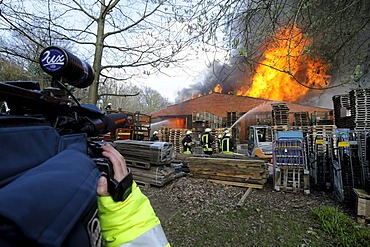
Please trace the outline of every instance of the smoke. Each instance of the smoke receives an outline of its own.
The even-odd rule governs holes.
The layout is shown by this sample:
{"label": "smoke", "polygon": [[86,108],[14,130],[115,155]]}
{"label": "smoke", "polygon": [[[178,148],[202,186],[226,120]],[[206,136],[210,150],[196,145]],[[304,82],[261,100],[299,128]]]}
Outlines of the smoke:
{"label": "smoke", "polygon": [[203,73],[204,81],[199,81],[195,83],[190,85],[189,88],[185,88],[178,92],[176,101],[178,102],[183,100],[187,100],[197,96],[209,94],[210,92],[214,92],[215,87],[220,84],[223,94],[234,94],[236,90],[242,82],[245,83],[248,79],[247,67],[243,64],[242,58],[234,55],[230,58],[228,62],[222,63],[218,61],[214,61],[212,65],[207,69]]}
{"label": "smoke", "polygon": [[[342,94],[346,94],[354,88],[370,88],[370,54],[369,50],[370,44],[370,23],[365,22],[370,19],[370,2],[346,5],[346,2],[340,2],[336,9],[341,10],[333,14],[332,2],[313,1],[311,6],[304,9],[308,12],[302,12],[301,19],[297,22],[304,31],[304,35],[312,38],[312,44],[304,52],[314,57],[318,57],[324,60],[330,69],[327,74],[331,76],[331,81],[327,89],[317,90],[312,89],[295,103],[307,104],[320,107],[332,107],[332,96]],[[215,62],[208,70],[204,71],[204,79],[179,92],[177,100],[189,99],[195,96],[208,94],[218,83],[223,88],[222,93],[235,93],[242,86],[244,91],[250,87],[252,77],[258,62],[265,49],[264,44],[268,45],[268,37],[276,32],[278,26],[284,26],[289,25],[289,21],[296,12],[294,1],[287,0],[285,12],[280,10],[281,6],[247,6],[239,9],[243,11],[243,16],[234,25],[234,32],[235,40],[239,40],[238,49],[246,52],[241,56],[233,56],[223,63]],[[273,8],[279,9],[280,16],[274,16],[274,21],[269,19],[265,20],[263,17],[274,13]],[[321,24],[315,27],[306,22],[308,19]],[[243,26],[245,31],[236,32],[238,25]],[[265,2],[258,2],[259,5]],[[330,15],[331,19],[326,18]]]}

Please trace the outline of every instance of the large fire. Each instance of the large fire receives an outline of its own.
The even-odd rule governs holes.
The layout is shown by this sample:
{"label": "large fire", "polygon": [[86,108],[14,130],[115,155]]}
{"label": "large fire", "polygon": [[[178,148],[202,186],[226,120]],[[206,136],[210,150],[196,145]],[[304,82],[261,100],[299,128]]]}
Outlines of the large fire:
{"label": "large fire", "polygon": [[[331,77],[327,74],[328,66],[323,59],[308,55],[312,45],[312,39],[304,36],[303,32],[296,26],[289,26],[281,28],[275,36],[271,38],[258,65],[253,76],[249,82],[241,83],[238,87],[226,93],[265,99],[281,101],[296,102],[303,98],[310,92],[320,92],[315,89],[323,89],[329,86],[331,82]],[[218,84],[208,92],[203,92],[196,95],[193,93],[191,99],[213,93],[223,93],[222,85]]]}
{"label": "large fire", "polygon": [[257,68],[250,87],[246,90],[241,87],[236,94],[240,95],[273,100],[286,101],[295,102],[307,94],[310,89],[326,88],[330,83],[330,76],[326,74],[328,68],[322,59],[316,58],[311,58],[307,53],[311,44],[312,40],[305,37],[299,28],[295,26],[292,28],[282,28],[273,40],[264,53],[264,59]]}

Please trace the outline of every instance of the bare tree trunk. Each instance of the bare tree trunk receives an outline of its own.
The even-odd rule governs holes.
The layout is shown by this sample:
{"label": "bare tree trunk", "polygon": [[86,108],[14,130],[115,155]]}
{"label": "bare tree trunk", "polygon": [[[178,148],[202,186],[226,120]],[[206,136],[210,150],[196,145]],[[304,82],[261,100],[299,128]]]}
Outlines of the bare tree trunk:
{"label": "bare tree trunk", "polygon": [[95,53],[94,57],[93,68],[96,74],[95,73],[95,78],[92,84],[89,89],[89,100],[88,98],[89,103],[96,104],[98,99],[98,91],[100,76],[101,67],[101,63],[103,52],[104,36],[104,32],[105,18],[106,8],[105,4],[101,4],[101,9],[99,17],[97,20],[97,32],[95,46]]}

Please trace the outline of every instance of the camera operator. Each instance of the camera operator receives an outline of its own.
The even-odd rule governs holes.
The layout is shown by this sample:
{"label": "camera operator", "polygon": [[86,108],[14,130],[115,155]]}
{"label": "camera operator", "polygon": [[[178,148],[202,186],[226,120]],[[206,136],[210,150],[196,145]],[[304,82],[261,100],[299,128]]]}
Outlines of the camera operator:
{"label": "camera operator", "polygon": [[[147,197],[141,193],[134,181],[131,194],[124,202],[114,202],[109,195],[107,185],[107,180],[102,175],[99,179],[97,188],[98,200],[98,209],[103,238],[108,246],[125,246],[125,242],[130,246],[170,246],[166,238],[159,221]],[[117,181],[121,181],[127,174],[127,169],[125,160],[121,154],[114,148],[110,145],[106,145],[102,147],[103,151],[103,156],[109,158],[112,163],[115,174],[114,177]]]}
{"label": "camera operator", "polygon": [[94,74],[92,67],[64,49],[52,46],[44,49],[40,56],[40,63],[43,70],[52,76],[51,87],[41,90],[38,82],[30,81],[0,82],[0,103],[7,103],[0,106],[0,142],[2,146],[0,150],[0,247],[27,246],[80,246],[84,247],[117,246],[170,246],[159,221],[148,199],[140,190],[135,183],[123,157],[114,147],[105,143],[91,141],[87,138],[110,132],[126,124],[127,118],[124,114],[107,114],[96,106],[88,104],[82,105],[67,88],[67,84],[80,88],[86,88],[93,82]]}

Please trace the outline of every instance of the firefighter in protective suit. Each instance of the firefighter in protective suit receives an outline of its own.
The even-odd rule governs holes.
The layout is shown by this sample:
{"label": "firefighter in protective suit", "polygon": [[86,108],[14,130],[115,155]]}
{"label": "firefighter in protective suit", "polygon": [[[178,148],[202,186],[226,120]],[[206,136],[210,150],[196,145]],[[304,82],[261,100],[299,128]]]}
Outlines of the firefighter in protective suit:
{"label": "firefighter in protective suit", "polygon": [[203,152],[208,155],[212,155],[213,151],[212,144],[214,141],[214,139],[210,132],[211,132],[211,129],[206,127],[205,132],[201,137],[201,144],[203,148]]}
{"label": "firefighter in protective suit", "polygon": [[217,140],[218,153],[221,153],[222,150],[221,143],[223,136],[222,134],[219,134]]}
{"label": "firefighter in protective suit", "polygon": [[221,153],[224,154],[228,154],[232,155],[234,152],[234,142],[232,138],[230,133],[227,133],[223,139],[222,138],[221,145]]}
{"label": "firefighter in protective suit", "polygon": [[188,130],[186,133],[186,135],[183,139],[182,141],[183,149],[183,153],[185,154],[189,154],[193,153],[193,148],[194,142],[192,140],[192,136],[191,138],[192,131]]}
{"label": "firefighter in protective suit", "polygon": [[152,137],[151,136],[150,141],[154,141],[152,142],[156,141],[159,141],[159,139],[157,135],[158,133],[158,131],[154,131]]}

